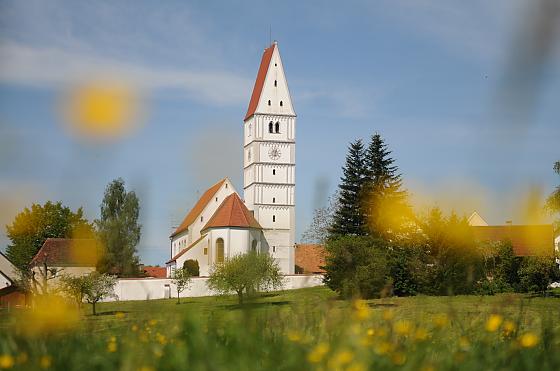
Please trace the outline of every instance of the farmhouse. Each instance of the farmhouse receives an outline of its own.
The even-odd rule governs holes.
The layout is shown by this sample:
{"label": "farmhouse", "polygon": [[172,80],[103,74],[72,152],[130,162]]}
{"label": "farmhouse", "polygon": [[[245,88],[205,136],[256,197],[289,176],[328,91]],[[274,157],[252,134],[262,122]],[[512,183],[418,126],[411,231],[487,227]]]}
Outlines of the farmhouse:
{"label": "farmhouse", "polygon": [[274,42],[264,51],[244,122],[243,149],[244,155],[243,170],[244,180],[243,189],[244,201],[227,178],[221,180],[208,189],[186,215],[183,221],[170,237],[170,260],[166,263],[168,277],[176,267],[182,267],[187,260],[195,260],[199,263],[201,277],[208,275],[211,266],[237,254],[253,251],[270,254],[278,263],[283,274],[294,274],[295,216],[295,128],[296,118],[277,42]]}

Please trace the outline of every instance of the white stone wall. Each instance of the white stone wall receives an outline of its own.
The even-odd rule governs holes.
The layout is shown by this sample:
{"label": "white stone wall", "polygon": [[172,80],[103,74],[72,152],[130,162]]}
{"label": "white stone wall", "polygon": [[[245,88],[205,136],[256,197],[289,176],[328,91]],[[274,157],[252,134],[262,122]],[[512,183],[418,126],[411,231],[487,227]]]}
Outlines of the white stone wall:
{"label": "white stone wall", "polygon": [[[122,301],[137,300],[147,300],[173,298],[177,296],[176,288],[171,279],[158,279],[148,278],[146,279],[119,279],[115,287],[115,294],[118,298],[109,298],[104,301],[113,301],[118,300]],[[283,290],[287,290],[319,286],[323,285],[323,275],[290,275],[284,277],[284,283]],[[207,284],[208,277],[193,278],[190,286],[180,294],[180,297],[192,297],[213,296],[217,294],[208,289]]]}

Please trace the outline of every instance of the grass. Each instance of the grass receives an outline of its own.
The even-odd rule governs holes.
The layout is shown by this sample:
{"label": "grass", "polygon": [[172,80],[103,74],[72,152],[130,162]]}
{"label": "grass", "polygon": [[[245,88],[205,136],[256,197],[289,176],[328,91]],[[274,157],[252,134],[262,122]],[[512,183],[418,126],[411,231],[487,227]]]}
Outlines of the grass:
{"label": "grass", "polygon": [[178,305],[175,299],[98,304],[98,316],[93,316],[88,306],[78,315],[59,302],[44,305],[50,310],[0,315],[0,365],[16,369],[93,369],[148,370],[185,368],[195,370],[250,369],[299,370],[311,369],[358,370],[379,369],[428,370],[483,369],[560,370],[560,298],[519,295],[390,298],[353,302],[340,300],[328,289],[320,287],[267,294],[244,306],[239,306],[235,297],[184,298]]}

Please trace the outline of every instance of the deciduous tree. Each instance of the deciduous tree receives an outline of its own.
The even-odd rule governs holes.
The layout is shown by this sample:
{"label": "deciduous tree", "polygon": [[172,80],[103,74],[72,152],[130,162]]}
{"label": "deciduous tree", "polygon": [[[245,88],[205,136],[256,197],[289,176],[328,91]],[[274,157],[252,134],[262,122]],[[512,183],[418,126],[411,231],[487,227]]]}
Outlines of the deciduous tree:
{"label": "deciduous tree", "polygon": [[180,304],[180,293],[186,289],[192,281],[191,277],[192,277],[191,273],[185,268],[178,268],[173,271],[172,278],[172,283],[175,284],[177,293],[177,304]]}

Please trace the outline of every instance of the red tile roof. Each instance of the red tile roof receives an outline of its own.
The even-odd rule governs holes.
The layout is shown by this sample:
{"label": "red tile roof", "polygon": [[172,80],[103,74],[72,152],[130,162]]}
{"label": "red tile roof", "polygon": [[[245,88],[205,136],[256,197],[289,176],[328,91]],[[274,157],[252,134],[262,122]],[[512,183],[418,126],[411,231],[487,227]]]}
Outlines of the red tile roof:
{"label": "red tile roof", "polygon": [[158,278],[166,278],[167,274],[167,269],[164,267],[144,266],[143,270],[145,275],[149,277]]}
{"label": "red tile roof", "polygon": [[223,227],[231,227],[254,228],[263,229],[236,193],[231,193],[222,203],[204,227],[203,230],[210,228]]}
{"label": "red tile roof", "polygon": [[325,250],[323,245],[317,244],[296,244],[295,249],[295,265],[296,265],[303,269],[303,273],[323,273],[326,271],[320,267],[325,266]]}
{"label": "red tile roof", "polygon": [[520,256],[551,255],[554,251],[554,239],[553,226],[549,224],[547,225],[515,225],[493,226],[475,226],[471,227],[473,231],[475,238],[480,241],[511,241],[515,255]]}
{"label": "red tile roof", "polygon": [[170,237],[173,237],[178,234],[188,229],[188,226],[192,224],[196,220],[198,216],[204,209],[208,203],[213,198],[215,194],[221,187],[226,180],[226,177],[214,185],[207,190],[199,199],[195,205],[186,216],[180,225],[173,233]]}
{"label": "red tile roof", "polygon": [[48,266],[53,266],[58,267],[62,266],[77,267],[95,267],[97,263],[100,253],[100,245],[96,240],[90,239],[76,239],[54,238],[48,238],[31,261],[30,265],[35,266],[42,265],[46,261]]}
{"label": "red tile roof", "polygon": [[275,47],[275,42],[272,45],[264,50],[257,76],[251,97],[247,112],[244,121],[251,117],[254,114],[259,102],[261,94],[270,63]]}
{"label": "red tile roof", "polygon": [[204,238],[206,237],[206,234],[202,234],[197,240],[192,243],[187,247],[182,250],[178,253],[170,260],[165,263],[168,264],[175,261],[181,256],[188,251],[199,242]]}

